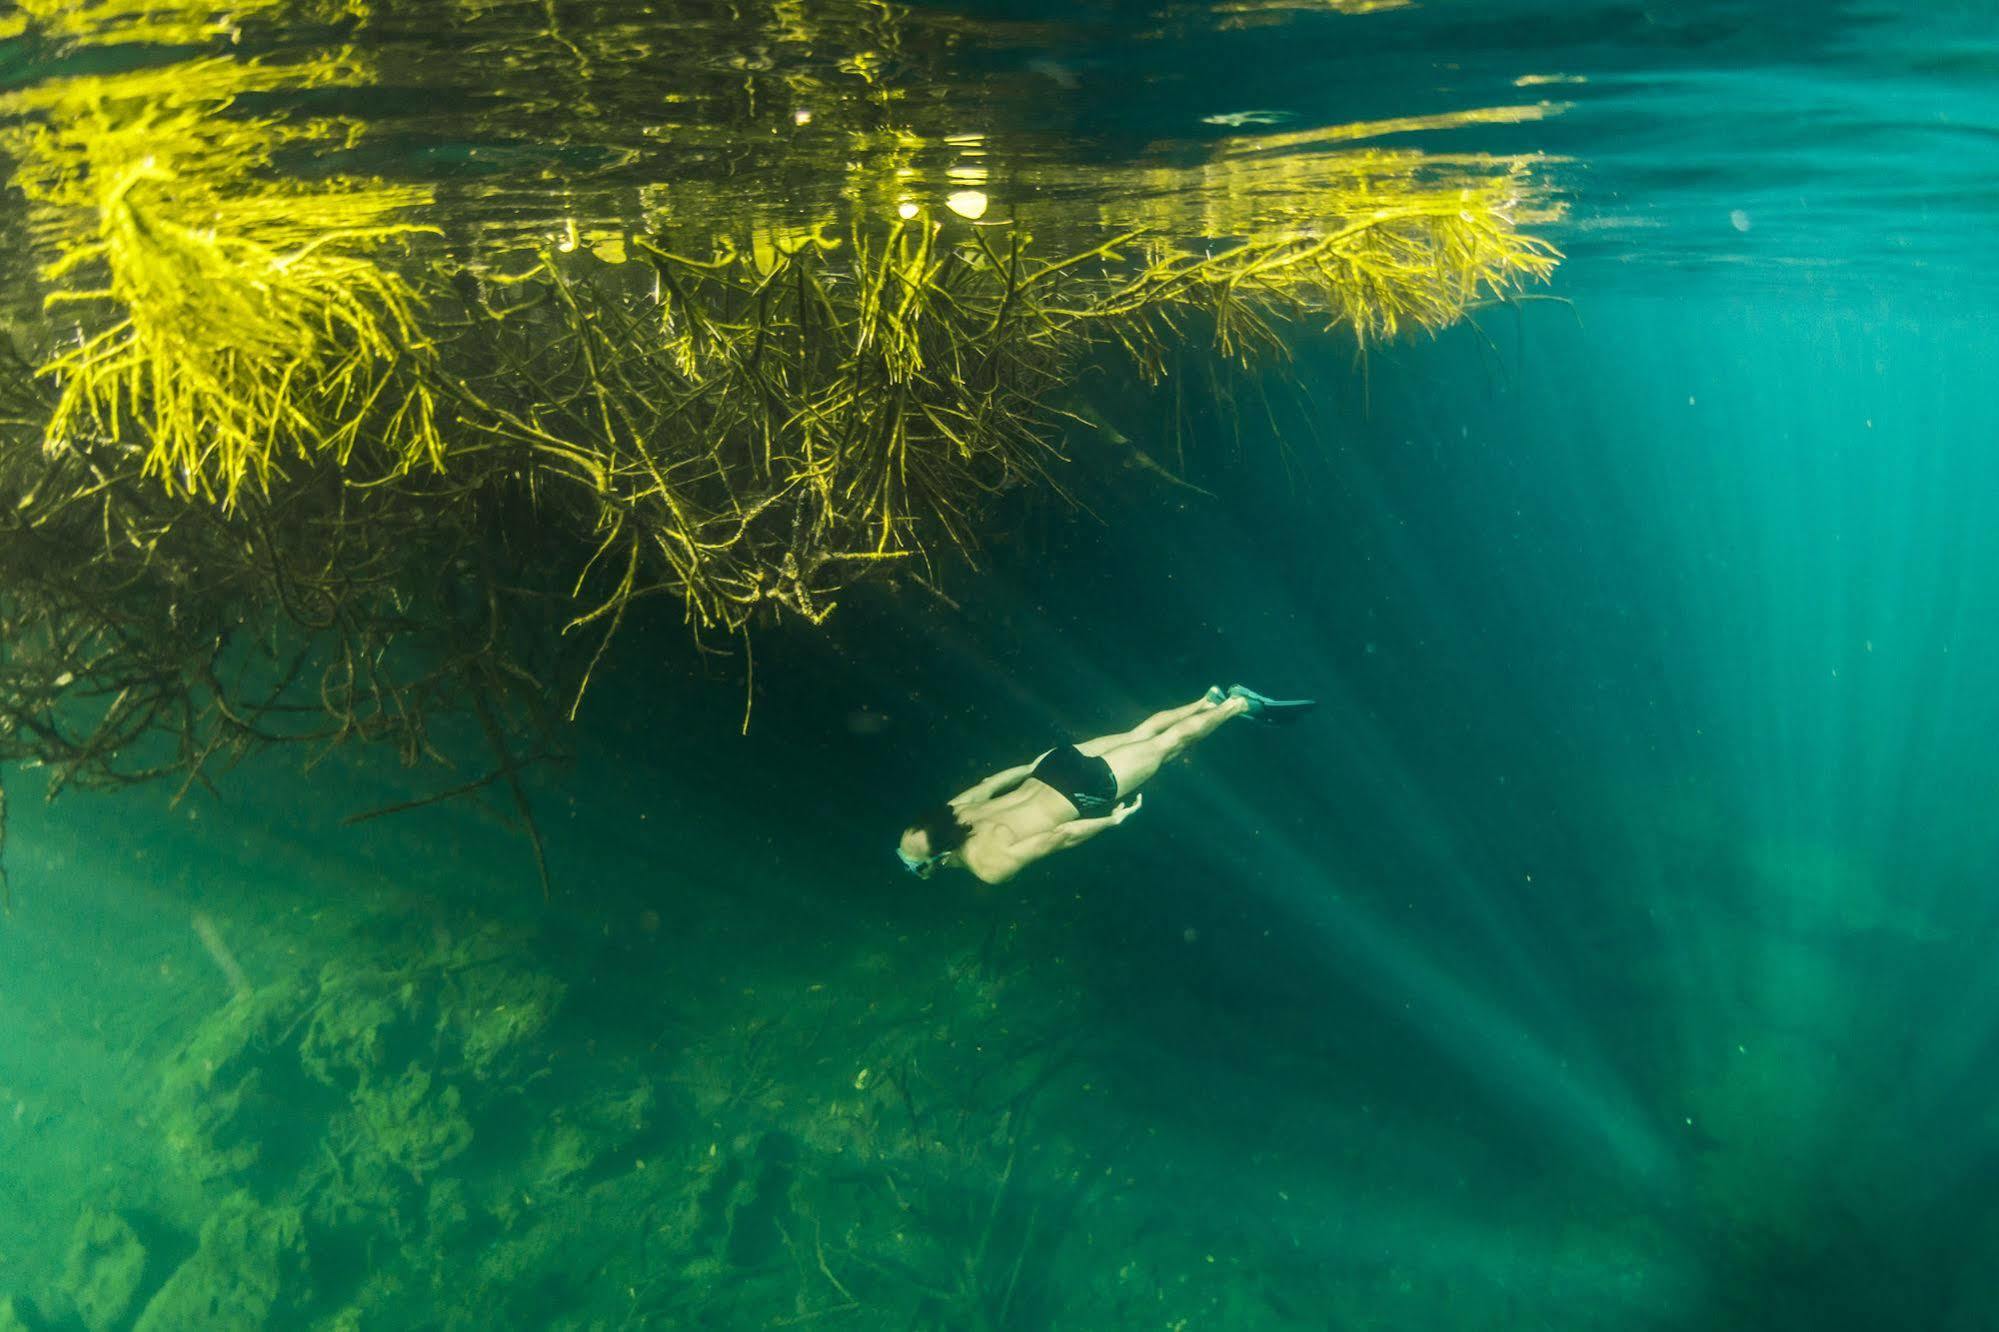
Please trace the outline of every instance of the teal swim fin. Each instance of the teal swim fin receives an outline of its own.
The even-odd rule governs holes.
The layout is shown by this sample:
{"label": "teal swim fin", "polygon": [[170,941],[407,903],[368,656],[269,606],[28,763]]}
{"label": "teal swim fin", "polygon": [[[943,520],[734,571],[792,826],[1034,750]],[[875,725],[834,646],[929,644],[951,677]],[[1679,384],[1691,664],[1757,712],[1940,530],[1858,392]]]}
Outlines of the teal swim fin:
{"label": "teal swim fin", "polygon": [[1272,723],[1293,721],[1317,706],[1316,700],[1305,699],[1287,700],[1270,698],[1237,683],[1227,690],[1228,697],[1246,699],[1249,704],[1247,715],[1252,719]]}

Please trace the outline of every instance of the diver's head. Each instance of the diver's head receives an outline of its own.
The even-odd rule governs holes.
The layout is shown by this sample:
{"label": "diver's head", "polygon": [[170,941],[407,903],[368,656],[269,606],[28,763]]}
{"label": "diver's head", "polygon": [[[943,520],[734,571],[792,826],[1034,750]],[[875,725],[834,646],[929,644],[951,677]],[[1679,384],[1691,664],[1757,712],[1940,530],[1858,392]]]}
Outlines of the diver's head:
{"label": "diver's head", "polygon": [[972,830],[959,820],[955,809],[945,804],[927,812],[904,829],[897,848],[897,855],[905,869],[921,878],[927,878],[954,853],[962,847]]}

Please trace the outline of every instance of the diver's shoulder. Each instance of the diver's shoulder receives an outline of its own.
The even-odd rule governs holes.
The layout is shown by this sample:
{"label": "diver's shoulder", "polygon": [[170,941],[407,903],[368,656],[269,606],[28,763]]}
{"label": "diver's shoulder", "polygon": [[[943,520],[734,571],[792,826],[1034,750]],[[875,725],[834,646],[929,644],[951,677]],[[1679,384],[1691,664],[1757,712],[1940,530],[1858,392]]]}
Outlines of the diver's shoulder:
{"label": "diver's shoulder", "polygon": [[956,853],[960,866],[975,878],[988,885],[1001,883],[1013,877],[1023,865],[1020,857],[1012,851],[1010,834],[1004,841],[974,837]]}

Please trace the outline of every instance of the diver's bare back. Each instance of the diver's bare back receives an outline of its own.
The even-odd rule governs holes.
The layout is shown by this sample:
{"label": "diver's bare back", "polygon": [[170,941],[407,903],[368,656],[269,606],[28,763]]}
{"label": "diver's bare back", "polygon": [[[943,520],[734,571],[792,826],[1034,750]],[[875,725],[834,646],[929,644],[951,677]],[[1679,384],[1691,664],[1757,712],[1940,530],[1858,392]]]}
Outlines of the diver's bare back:
{"label": "diver's bare back", "polygon": [[[961,866],[986,883],[1001,883],[1058,847],[1052,844],[1052,838],[1063,826],[1076,821],[1078,812],[1062,791],[1031,775],[1010,792],[955,807],[962,822],[971,829],[959,852]],[[1134,793],[1130,804],[1121,809],[1136,809],[1143,799]]]}

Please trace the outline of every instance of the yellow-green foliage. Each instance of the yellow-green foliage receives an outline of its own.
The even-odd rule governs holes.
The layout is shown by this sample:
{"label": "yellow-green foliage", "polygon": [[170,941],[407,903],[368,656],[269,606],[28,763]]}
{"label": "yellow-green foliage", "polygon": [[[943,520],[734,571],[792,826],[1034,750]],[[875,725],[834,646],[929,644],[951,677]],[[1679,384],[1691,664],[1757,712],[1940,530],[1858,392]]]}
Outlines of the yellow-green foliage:
{"label": "yellow-green foliage", "polygon": [[[654,542],[700,623],[735,625],[728,607],[775,597],[816,618],[811,572],[767,564],[711,587],[700,569],[722,530],[748,523],[795,486],[816,492],[815,533],[854,518],[841,561],[898,556],[916,545],[911,525],[934,525],[959,542],[968,537],[974,466],[1006,452],[1005,481],[1032,467],[1025,444],[1050,372],[1099,337],[1119,339],[1150,362],[1187,312],[1211,313],[1221,349],[1241,356],[1279,346],[1269,315],[1317,311],[1366,340],[1451,322],[1473,301],[1547,274],[1553,253],[1515,230],[1522,178],[1504,169],[1424,181],[1413,155],[1338,158],[1246,152],[1234,141],[1207,167],[1091,172],[1111,206],[1040,205],[997,240],[945,210],[923,162],[948,148],[952,183],[987,182],[985,136],[868,127],[800,151],[838,176],[852,215],[772,224],[752,196],[734,219],[723,201],[656,195],[641,244],[667,280],[661,326],[602,343],[595,294],[545,269],[569,325],[539,335],[601,344],[590,355],[596,435],[522,430],[539,461],[598,490],[639,445],[617,437],[646,412],[619,392],[619,361],[644,362],[656,337],[683,380],[706,400],[677,438],[648,440],[641,464],[665,520]],[[435,367],[419,271],[394,262],[428,194],[364,179],[305,186],[273,177],[278,147],[337,139],[340,127],[237,112],[240,95],[367,83],[366,67],[345,51],[285,64],[212,57],[114,75],[76,77],[6,99],[0,113],[30,117],[11,137],[18,183],[42,209],[52,308],[82,306],[80,337],[44,364],[62,389],[46,438],[54,449],[133,438],[150,472],[178,493],[233,502],[247,484],[268,489],[287,458],[329,458],[346,468],[366,443],[363,476],[445,459],[455,432],[438,408],[477,367]],[[881,50],[837,50],[843,39],[896,47],[896,11],[876,5],[842,25],[779,4],[746,29],[799,52],[832,42],[784,85],[838,123],[842,97],[881,97]],[[745,421],[762,436],[752,457],[777,494],[730,488],[727,507],[681,506],[666,475]],[[79,11],[43,2],[35,17],[56,31],[95,40],[178,22],[189,39],[229,32],[235,12],[103,0]],[[1375,134],[1540,115],[1542,108],[1509,108],[1367,127]],[[1084,197],[1081,174],[1040,165],[1030,185],[1065,199]],[[466,425],[474,436],[512,418],[504,388]],[[782,382],[763,361],[786,336],[802,343]],[[981,189],[950,195],[966,217],[1000,216]],[[593,57],[553,26],[541,34],[591,70]],[[624,246],[615,220],[588,218],[579,230]],[[531,44],[495,69],[540,68]],[[776,388],[788,409],[778,416],[752,401]],[[1318,150],[1343,135],[1322,129],[1295,145]],[[856,404],[887,398],[887,410],[856,420]],[[607,510],[598,527],[617,533],[627,516]]]}
{"label": "yellow-green foliage", "polygon": [[934,542],[975,543],[978,498],[1018,484],[1059,485],[1052,396],[1097,346],[1121,346],[1156,377],[1171,349],[1196,336],[1247,362],[1284,357],[1283,318],[1347,327],[1364,342],[1452,323],[1471,305],[1546,275],[1554,253],[1511,224],[1520,181],[1505,170],[1445,189],[1387,170],[1321,184],[1319,225],[1274,226],[1198,250],[1148,225],[1079,249],[1038,244],[1023,226],[975,224],[944,209],[706,239],[639,236],[634,251],[655,278],[652,300],[618,300],[618,284],[584,260],[546,259],[524,285],[535,294],[489,312],[491,327],[505,326],[509,310],[541,301],[565,312],[560,328],[518,320],[497,361],[507,378],[533,380],[541,394],[525,418],[501,417],[492,430],[534,448],[589,489],[599,514],[602,601],[577,624],[615,614],[636,590],[681,597],[694,624],[736,629],[765,605],[778,604],[817,621],[831,609],[831,594],[874,562],[919,556]]}
{"label": "yellow-green foliage", "polygon": [[32,117],[8,144],[22,161],[15,178],[40,210],[39,228],[56,254],[43,268],[52,315],[78,323],[78,336],[43,366],[61,387],[45,441],[52,450],[131,440],[144,450],[146,470],[178,493],[234,501],[245,484],[267,487],[286,458],[329,454],[344,466],[362,442],[394,467],[442,457],[433,388],[407,369],[425,354],[410,279],[383,262],[382,253],[423,228],[404,219],[428,200],[427,190],[351,180],[308,186],[271,178],[270,157],[282,145],[323,131],[231,114],[238,95],[352,80],[357,68],[344,56],[285,67],[213,59],[114,76],[81,76],[7,100],[0,112]]}
{"label": "yellow-green foliage", "polygon": [[271,12],[325,20],[343,14],[364,14],[368,0],[318,0],[304,5],[295,0],[236,0],[228,4],[173,2],[169,0],[16,0],[21,12],[19,22],[49,36],[91,45],[134,43],[193,46],[238,35],[244,22]]}
{"label": "yellow-green foliage", "polygon": [[1088,309],[1089,316],[1113,326],[1120,320],[1171,319],[1173,311],[1192,308],[1213,313],[1218,347],[1229,355],[1280,354],[1280,336],[1269,321],[1272,315],[1293,314],[1349,329],[1363,344],[1395,337],[1409,328],[1432,331],[1456,322],[1473,305],[1549,275],[1557,262],[1553,248],[1515,229],[1511,213],[1520,195],[1517,182],[1503,175],[1473,184],[1436,188],[1375,180],[1346,193],[1326,192],[1324,221],[1315,228],[1271,228],[1215,253],[1168,249]]}
{"label": "yellow-green foliage", "polygon": [[[1042,138],[994,122],[1007,100],[944,56],[981,36],[971,19],[866,0],[647,9],[628,23],[564,26],[565,9],[528,0],[458,0],[455,40],[478,61],[483,101],[462,132],[513,162],[444,214],[426,188],[340,173],[368,126],[302,110],[298,97],[373,86],[365,51],[376,0],[260,0],[231,9],[159,0],[34,1],[27,16],[44,33],[87,44],[181,43],[197,55],[148,45],[110,73],[73,74],[0,97],[0,143],[26,200],[45,309],[26,386],[0,354],[1,628],[14,646],[0,669],[0,752],[107,782],[203,765],[275,740],[391,738],[409,762],[434,753],[430,710],[466,705],[495,747],[495,769],[462,788],[507,790],[533,832],[496,696],[582,695],[596,657],[638,599],[676,602],[694,629],[734,635],[779,612],[821,622],[846,586],[884,567],[925,575],[936,551],[975,548],[992,497],[1019,488],[1061,491],[1065,436],[1057,394],[1103,352],[1158,378],[1180,346],[1207,346],[1245,365],[1282,361],[1297,327],[1343,328],[1362,344],[1440,326],[1548,276],[1558,255],[1530,231],[1545,216],[1535,163],[1365,147],[1394,135],[1530,122],[1559,108],[1517,105],[1166,146],[1135,164],[1065,162]],[[237,55],[248,25],[297,35],[337,15],[355,47]],[[255,690],[217,666],[225,640],[266,652]],[[94,700],[97,728],[74,733],[52,711],[66,689]],[[114,760],[164,731],[173,755],[145,768]],[[549,614],[580,648],[548,647]]]}

